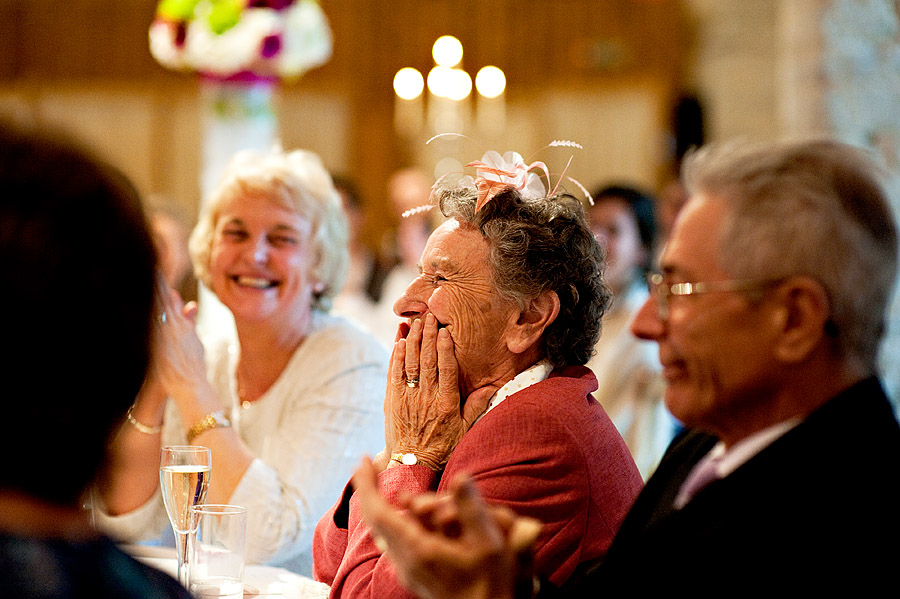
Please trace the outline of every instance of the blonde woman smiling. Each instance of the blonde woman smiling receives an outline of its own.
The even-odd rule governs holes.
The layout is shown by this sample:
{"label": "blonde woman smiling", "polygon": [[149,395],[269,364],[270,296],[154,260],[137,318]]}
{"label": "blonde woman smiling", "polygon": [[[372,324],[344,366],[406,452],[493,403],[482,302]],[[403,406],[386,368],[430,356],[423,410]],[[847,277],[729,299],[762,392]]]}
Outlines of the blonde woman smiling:
{"label": "blonde woman smiling", "polygon": [[360,455],[383,447],[383,395],[388,357],[375,339],[327,312],[344,279],[348,262],[346,224],[338,194],[316,154],[300,150],[287,153],[278,148],[269,153],[243,152],[235,156],[202,213],[189,243],[196,274],[234,316],[238,344],[222,342],[204,349],[193,328],[194,305],[183,308],[175,293],[161,299],[155,367],[116,442],[120,458],[101,494],[107,511],[100,519],[110,532],[129,540],[157,538],[168,526],[158,488],[158,458],[161,445],[191,443],[211,448],[213,466],[207,502],[245,505],[249,511],[247,561],[277,564],[308,575],[311,571],[311,541],[315,524],[340,491]]}

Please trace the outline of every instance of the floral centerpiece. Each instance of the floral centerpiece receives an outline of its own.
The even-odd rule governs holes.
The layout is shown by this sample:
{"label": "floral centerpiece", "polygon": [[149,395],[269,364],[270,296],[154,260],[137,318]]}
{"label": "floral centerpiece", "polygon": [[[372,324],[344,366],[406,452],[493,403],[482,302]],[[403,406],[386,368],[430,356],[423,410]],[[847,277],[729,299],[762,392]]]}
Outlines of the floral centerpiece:
{"label": "floral centerpiece", "polygon": [[149,29],[150,50],[155,59],[166,68],[198,72],[206,76],[223,79],[259,78],[275,80],[297,78],[309,69],[325,64],[332,54],[332,35],[326,18],[317,0],[162,0],[158,5],[155,18]]}

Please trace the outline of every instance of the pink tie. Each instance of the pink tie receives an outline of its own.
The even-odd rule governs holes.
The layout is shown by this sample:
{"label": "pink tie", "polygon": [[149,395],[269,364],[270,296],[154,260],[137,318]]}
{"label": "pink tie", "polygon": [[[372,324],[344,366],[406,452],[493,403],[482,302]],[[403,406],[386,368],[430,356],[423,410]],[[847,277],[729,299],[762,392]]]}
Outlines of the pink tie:
{"label": "pink tie", "polygon": [[685,480],[680,489],[675,501],[675,508],[680,509],[683,507],[701,490],[714,481],[720,478],[718,471],[718,465],[721,460],[721,456],[713,457],[705,456],[693,469]]}

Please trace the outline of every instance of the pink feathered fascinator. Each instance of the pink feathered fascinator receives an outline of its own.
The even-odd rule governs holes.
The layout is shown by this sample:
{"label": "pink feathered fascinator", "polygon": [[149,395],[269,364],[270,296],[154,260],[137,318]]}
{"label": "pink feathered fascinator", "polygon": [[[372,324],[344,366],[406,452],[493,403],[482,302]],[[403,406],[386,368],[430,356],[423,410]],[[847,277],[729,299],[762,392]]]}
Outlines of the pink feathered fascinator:
{"label": "pink feathered fascinator", "polygon": [[[511,187],[517,190],[524,199],[538,199],[555,195],[563,177],[576,185],[593,205],[593,199],[583,185],[565,174],[572,160],[571,156],[552,191],[548,195],[547,190],[551,183],[551,178],[549,170],[544,162],[538,161],[527,163],[519,153],[507,150],[503,155],[493,150],[486,152],[481,159],[467,163],[465,167],[476,167],[476,177],[466,176],[454,182],[454,186],[474,185],[477,195],[476,212],[503,190]],[[544,147],[570,147],[582,149],[581,145],[573,141],[557,140]],[[433,205],[425,205],[404,212],[402,216],[407,217],[431,209]],[[432,189],[432,198],[435,191],[445,186],[444,176],[435,183]],[[441,136],[463,136],[452,132],[433,136],[426,144]],[[544,185],[541,174],[546,177],[547,186]],[[540,169],[540,174],[531,171]]]}

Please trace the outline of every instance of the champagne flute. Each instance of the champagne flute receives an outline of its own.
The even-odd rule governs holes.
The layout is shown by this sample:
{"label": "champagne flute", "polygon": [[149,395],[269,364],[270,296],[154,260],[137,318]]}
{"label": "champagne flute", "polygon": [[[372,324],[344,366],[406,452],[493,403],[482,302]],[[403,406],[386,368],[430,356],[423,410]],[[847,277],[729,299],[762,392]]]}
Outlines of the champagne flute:
{"label": "champagne flute", "polygon": [[189,582],[188,565],[188,540],[191,530],[191,507],[204,502],[208,487],[211,468],[211,453],[208,448],[199,446],[164,446],[161,451],[160,472],[160,485],[166,510],[175,534],[177,550],[177,578],[186,588]]}

